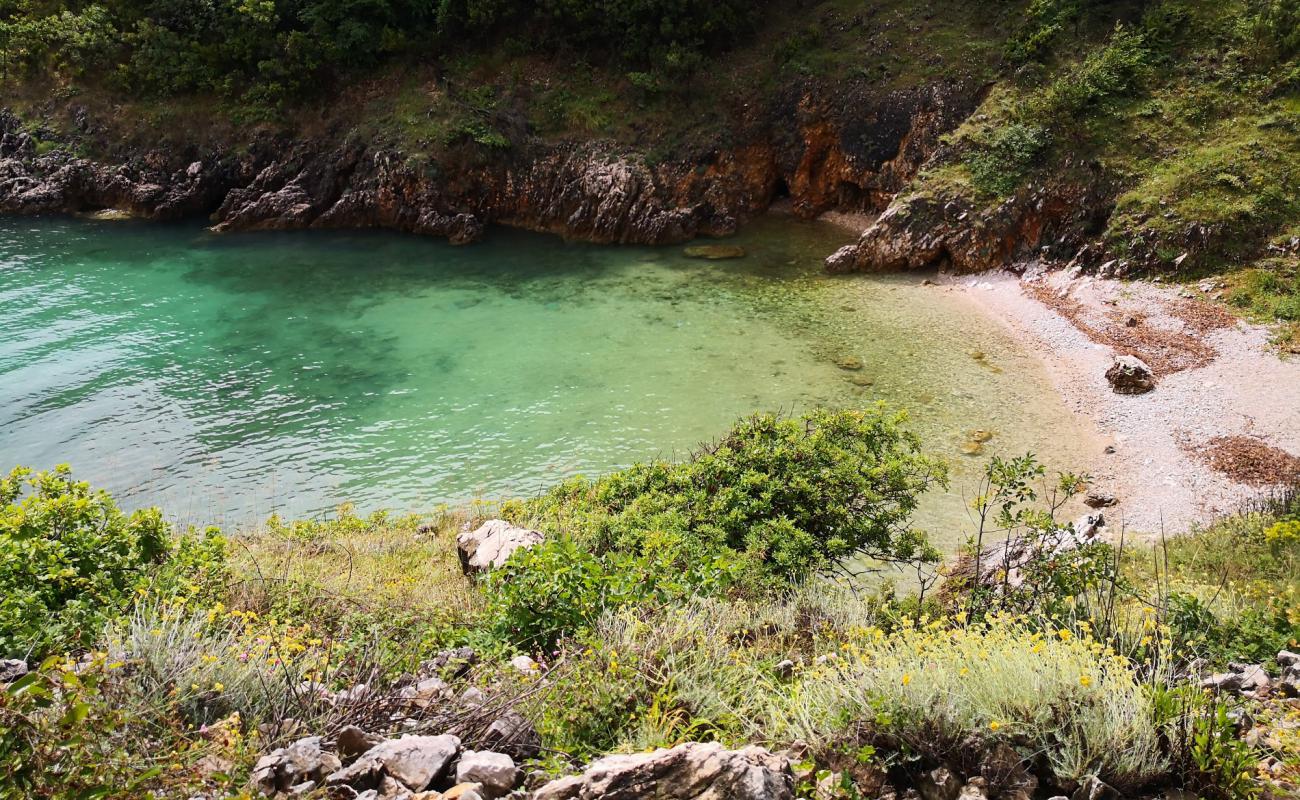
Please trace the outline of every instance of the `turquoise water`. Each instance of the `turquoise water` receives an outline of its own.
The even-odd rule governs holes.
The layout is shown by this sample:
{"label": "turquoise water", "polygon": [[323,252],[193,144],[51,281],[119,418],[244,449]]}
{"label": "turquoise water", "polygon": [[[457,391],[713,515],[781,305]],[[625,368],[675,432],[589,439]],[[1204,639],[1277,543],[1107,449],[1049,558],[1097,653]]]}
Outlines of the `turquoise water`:
{"label": "turquoise water", "polygon": [[[1042,449],[1073,424],[1032,360],[957,297],[919,285],[919,278],[823,277],[820,259],[852,236],[835,227],[776,219],[758,224],[736,239],[750,251],[745,259],[717,262],[687,259],[678,248],[609,248],[512,231],[497,231],[483,244],[461,248],[428,239],[373,232],[213,235],[200,227],[75,220],[2,219],[0,223],[0,466],[71,463],[78,474],[114,491],[128,506],[159,504],[181,521],[243,522],[272,513],[313,514],[348,500],[364,508],[427,509],[438,503],[532,493],[574,472],[595,473],[658,455],[682,454],[748,411],[860,405],[880,399],[909,407],[931,450],[954,460],[959,488],[976,461],[959,451],[968,428],[995,430],[988,452]],[[936,505],[935,520],[955,519],[962,505],[957,493]],[[835,364],[850,356],[865,364],[853,372]]]}

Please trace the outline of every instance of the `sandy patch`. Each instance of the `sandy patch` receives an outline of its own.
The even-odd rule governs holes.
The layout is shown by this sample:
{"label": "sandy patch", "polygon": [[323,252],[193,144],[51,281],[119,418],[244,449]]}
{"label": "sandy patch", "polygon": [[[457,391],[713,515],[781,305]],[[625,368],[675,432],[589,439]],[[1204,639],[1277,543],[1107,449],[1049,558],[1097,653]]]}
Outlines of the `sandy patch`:
{"label": "sandy patch", "polygon": [[867,211],[850,212],[831,210],[821,214],[818,219],[848,230],[858,236],[874,223],[878,215]]}
{"label": "sandy patch", "polygon": [[[1042,359],[1066,405],[1093,427],[1113,452],[1099,451],[1091,462],[1077,467],[1093,474],[1095,489],[1113,494],[1120,502],[1106,512],[1113,528],[1120,523],[1131,533],[1183,532],[1190,526],[1236,510],[1246,499],[1268,490],[1267,474],[1300,454],[1300,359],[1284,359],[1269,345],[1267,329],[1240,321],[1175,287],[1146,283],[1070,277],[1059,272],[1022,279],[1008,273],[945,279],[946,290],[964,292]],[[1134,355],[1148,362],[1159,379],[1156,390],[1142,395],[1116,395],[1103,375],[1118,352]]]}

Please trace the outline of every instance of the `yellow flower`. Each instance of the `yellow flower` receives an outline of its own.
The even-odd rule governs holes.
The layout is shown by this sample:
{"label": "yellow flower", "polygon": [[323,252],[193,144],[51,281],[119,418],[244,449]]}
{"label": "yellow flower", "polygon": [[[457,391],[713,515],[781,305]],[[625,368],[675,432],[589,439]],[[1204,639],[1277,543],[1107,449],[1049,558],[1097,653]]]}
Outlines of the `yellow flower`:
{"label": "yellow flower", "polygon": [[909,685],[911,681],[911,677],[910,673],[905,673],[902,677],[902,684],[905,686]]}
{"label": "yellow flower", "polygon": [[214,682],[212,687],[214,691],[219,692],[224,691],[224,685],[220,682]]}
{"label": "yellow flower", "polygon": [[1002,726],[1000,722],[994,720],[989,723],[989,728],[991,731],[995,731],[999,730]]}
{"label": "yellow flower", "polygon": [[1087,675],[1081,675],[1079,679],[1080,686],[1086,687],[1090,686],[1092,682],[1092,678]]}
{"label": "yellow flower", "polygon": [[1063,641],[1068,641],[1071,639],[1072,635],[1070,631],[1066,629],[1060,629],[1057,633],[1058,637]]}

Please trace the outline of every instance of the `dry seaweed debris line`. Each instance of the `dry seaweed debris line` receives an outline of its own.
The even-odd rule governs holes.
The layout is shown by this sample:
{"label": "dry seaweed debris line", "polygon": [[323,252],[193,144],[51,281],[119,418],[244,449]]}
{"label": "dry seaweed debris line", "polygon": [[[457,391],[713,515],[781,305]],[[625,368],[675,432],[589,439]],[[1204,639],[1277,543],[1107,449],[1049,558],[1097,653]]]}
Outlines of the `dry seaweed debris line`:
{"label": "dry seaweed debris line", "polygon": [[[1094,342],[1109,346],[1118,353],[1139,358],[1150,367],[1157,377],[1206,366],[1216,357],[1217,352],[1209,343],[1187,332],[1168,330],[1140,323],[1131,327],[1125,324],[1129,315],[1118,311],[1107,311],[1102,316],[1092,313],[1080,302],[1040,282],[1031,282],[1024,287],[1029,295],[1065,318]],[[1201,336],[1236,323],[1234,318],[1226,311],[1195,300],[1181,299],[1167,304],[1164,310]]]}
{"label": "dry seaweed debris line", "polygon": [[1183,442],[1184,449],[1206,462],[1213,469],[1237,482],[1254,486],[1269,486],[1300,483],[1300,458],[1281,449],[1268,444],[1259,439],[1244,435],[1216,436],[1198,448]]}

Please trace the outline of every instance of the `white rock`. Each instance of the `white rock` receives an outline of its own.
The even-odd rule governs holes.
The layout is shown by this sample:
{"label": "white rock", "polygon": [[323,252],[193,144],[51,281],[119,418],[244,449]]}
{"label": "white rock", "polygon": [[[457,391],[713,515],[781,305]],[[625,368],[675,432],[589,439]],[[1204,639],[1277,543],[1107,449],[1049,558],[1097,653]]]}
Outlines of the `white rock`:
{"label": "white rock", "polygon": [[461,533],[457,537],[457,545],[463,571],[467,574],[485,571],[503,565],[514,552],[542,543],[544,537],[540,532],[516,526],[504,520],[495,519],[488,521],[474,531]]}
{"label": "white rock", "polygon": [[509,793],[517,783],[518,771],[511,756],[489,751],[465,751],[461,756],[457,766],[456,777],[458,783],[479,783],[489,798],[501,797]]}
{"label": "white rock", "polygon": [[539,664],[533,659],[526,655],[520,655],[511,659],[510,663],[512,667],[523,674],[532,675],[536,675],[540,673],[541,669]]}

